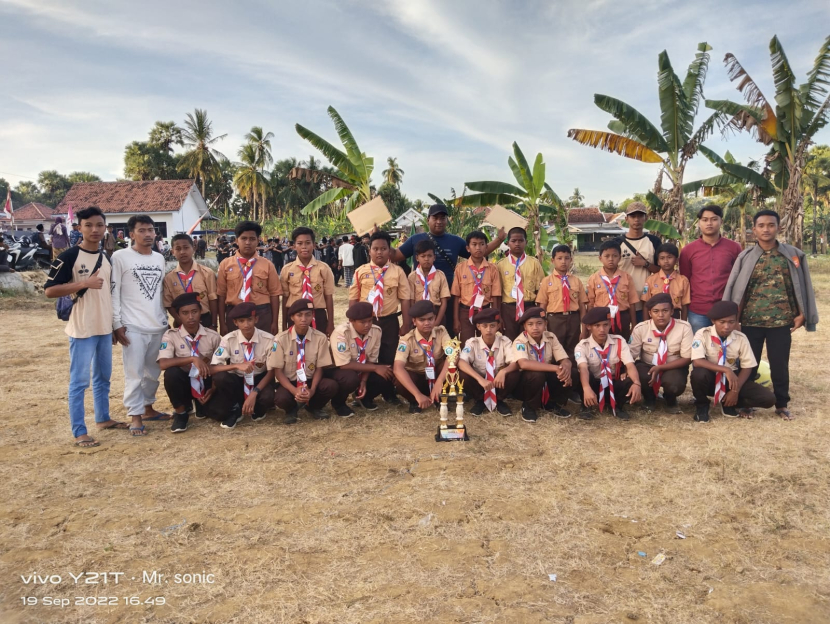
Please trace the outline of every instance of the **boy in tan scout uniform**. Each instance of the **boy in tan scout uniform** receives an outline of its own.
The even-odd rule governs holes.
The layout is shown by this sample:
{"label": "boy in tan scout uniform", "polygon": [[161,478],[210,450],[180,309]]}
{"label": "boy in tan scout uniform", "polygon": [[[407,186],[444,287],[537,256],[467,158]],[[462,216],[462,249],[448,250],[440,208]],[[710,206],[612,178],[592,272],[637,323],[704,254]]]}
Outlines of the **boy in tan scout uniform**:
{"label": "boy in tan scout uniform", "polygon": [[681,413],[676,398],[685,391],[691,357],[693,334],[691,326],[687,321],[673,318],[672,296],[667,293],[659,293],[644,303],[644,315],[650,319],[635,326],[628,345],[639,374],[646,409],[654,409],[657,395],[662,388],[667,407],[671,413]]}
{"label": "boy in tan scout uniform", "polygon": [[512,341],[522,332],[519,321],[526,308],[533,307],[542,282],[545,277],[544,269],[535,257],[526,255],[527,235],[526,230],[520,227],[514,227],[509,230],[507,240],[509,254],[497,263],[502,286],[501,295],[501,319],[504,330],[503,334]]}
{"label": "boy in tan scout uniform", "polygon": [[470,258],[456,265],[451,292],[454,298],[454,331],[463,345],[471,338],[475,336],[476,331],[471,319],[479,311],[492,307],[499,309],[501,302],[501,281],[498,268],[485,258],[488,241],[487,237],[483,232],[475,231],[467,235],[466,243]]}
{"label": "boy in tan scout uniform", "polygon": [[171,238],[172,252],[178,263],[174,270],[166,274],[163,280],[163,304],[174,321],[174,327],[179,327],[182,321],[178,318],[175,308],[172,304],[173,300],[183,293],[196,293],[199,297],[201,309],[201,325],[214,331],[217,327],[218,309],[217,281],[216,276],[210,268],[196,263],[193,259],[195,249],[194,244],[190,236],[186,234],[176,234]]}
{"label": "boy in tan scout uniform", "polygon": [[[752,418],[752,407],[770,408],[775,405],[775,397],[773,392],[750,379],[757,362],[746,335],[737,330],[739,308],[735,302],[721,301],[714,304],[707,315],[714,325],[697,330],[692,345],[691,356],[694,367],[691,376],[691,384],[696,406],[695,421],[709,422],[709,396],[713,396],[713,404],[721,403],[724,416]],[[740,413],[734,408],[740,404]]]}
{"label": "boy in tan scout uniform", "polygon": [[442,386],[447,373],[447,363],[444,350],[451,340],[449,334],[443,326],[436,326],[434,308],[431,302],[422,300],[414,303],[410,310],[415,328],[400,339],[395,356],[393,368],[396,380],[396,389],[410,402],[409,413],[419,413],[439,400]]}
{"label": "boy in tan scout uniform", "polygon": [[223,337],[211,360],[211,371],[214,396],[211,405],[212,417],[222,421],[221,428],[232,429],[248,414],[254,422],[264,419],[274,404],[273,373],[265,368],[266,359],[273,345],[273,335],[257,328],[256,306],[250,302],[244,302],[237,305],[228,313],[228,318],[238,328]]}
{"label": "boy in tan scout uniform", "polygon": [[547,329],[554,334],[568,355],[572,357],[576,346],[582,335],[581,319],[585,315],[588,298],[584,287],[578,276],[569,274],[572,263],[572,251],[567,245],[558,245],[552,250],[553,270],[549,276],[542,280],[535,302],[545,309],[547,314]]}
{"label": "boy in tan scout uniform", "polygon": [[338,391],[331,401],[336,413],[342,417],[349,417],[355,414],[346,402],[351,392],[366,410],[373,411],[378,408],[373,399],[381,394],[388,399],[393,396],[400,405],[394,390],[394,374],[390,365],[377,364],[381,340],[381,329],[373,323],[373,307],[367,302],[359,302],[352,305],[346,312],[347,322],[336,327],[331,342],[332,358],[335,366],[326,370],[325,375],[337,383]]}
{"label": "boy in tan scout uniform", "polygon": [[659,246],[655,254],[660,271],[649,275],[644,286],[641,299],[644,303],[656,295],[663,293],[670,295],[673,307],[673,317],[686,321],[690,302],[690,284],[688,279],[675,269],[679,255],[679,251],[675,245],[667,243]]}
{"label": "boy in tan scout uniform", "polygon": [[424,239],[415,244],[414,253],[417,264],[416,268],[409,275],[410,290],[412,295],[412,303],[422,300],[429,300],[434,304],[436,311],[435,325],[444,325],[444,321],[451,295],[447,280],[444,272],[434,267],[435,257],[435,243],[429,239]]}
{"label": "boy in tan scout uniform", "polygon": [[244,302],[253,303],[256,307],[257,328],[273,335],[279,332],[280,297],[283,293],[281,283],[273,263],[257,254],[262,228],[257,222],[243,221],[235,227],[237,250],[236,254],[222,261],[218,270],[217,289],[220,332],[224,337],[228,332],[229,312],[232,307]]}
{"label": "boy in tan scout uniform", "polygon": [[298,227],[292,233],[292,242],[298,258],[283,267],[280,277],[283,293],[283,330],[290,328],[291,321],[286,312],[293,303],[300,299],[312,300],[314,305],[314,320],[311,327],[330,336],[334,328],[334,275],[328,264],[314,258],[315,242],[314,230],[306,227]]}
{"label": "boy in tan scout uniform", "polygon": [[562,406],[566,405],[569,395],[567,388],[572,385],[572,363],[555,334],[546,330],[546,311],[540,307],[527,308],[520,321],[523,331],[513,342],[513,358],[522,374],[515,393],[522,401],[522,417],[525,422],[536,423],[539,409],[551,411],[561,418],[568,418],[572,414]]}
{"label": "boy in tan scout uniform", "polygon": [[273,348],[267,359],[267,367],[275,376],[278,385],[275,395],[275,405],[285,411],[284,424],[297,423],[299,407],[303,407],[316,419],[328,419],[330,414],[323,408],[336,394],[338,389],[335,381],[324,377],[324,369],[332,364],[329,342],[325,334],[311,327],[314,309],[312,300],[299,299],[292,304],[287,313],[293,322],[292,327],[276,336]]}
{"label": "boy in tan scout uniform", "polygon": [[204,418],[208,415],[210,402],[214,392],[212,385],[210,362],[215,351],[221,343],[221,336],[213,330],[203,326],[200,321],[202,310],[198,295],[194,291],[177,296],[170,304],[176,316],[182,323],[178,329],[169,329],[163,336],[158,357],[160,368],[163,372],[164,388],[174,409],[171,428],[172,433],[185,432],[195,398],[197,418]]}
{"label": "boy in tan scout uniform", "polygon": [[[390,262],[391,246],[391,238],[387,232],[377,231],[370,237],[370,263],[363,265],[356,270],[354,282],[349,291],[349,306],[360,301],[366,301],[372,304],[376,323],[382,330],[382,336],[379,360],[381,364],[391,365],[395,358],[395,348],[398,342],[398,338],[407,332],[410,325],[409,311],[411,296],[409,282],[405,273],[398,265]],[[403,322],[403,329],[398,319],[400,309]]]}
{"label": "boy in tan scout uniform", "polygon": [[[594,418],[590,408],[598,406],[601,413],[607,400],[615,416],[622,420],[630,420],[629,415],[622,409],[626,403],[637,403],[642,397],[639,376],[627,344],[622,336],[610,333],[610,310],[606,307],[596,307],[589,310],[582,319],[591,335],[578,343],[574,356],[579,370],[582,407],[579,418],[587,420]],[[621,371],[621,366],[625,366],[625,371]]]}
{"label": "boy in tan scout uniform", "polygon": [[637,318],[631,308],[632,303],[640,299],[639,291],[635,289],[631,276],[625,272],[618,269],[620,258],[620,245],[615,241],[605,241],[600,247],[600,253],[599,257],[603,267],[589,277],[587,285],[588,309],[599,307],[608,307],[610,311],[610,329],[628,340]]}
{"label": "boy in tan scout uniform", "polygon": [[485,408],[491,411],[495,409],[504,416],[512,416],[512,411],[504,400],[512,394],[521,376],[513,354],[512,341],[500,333],[501,315],[497,309],[490,308],[479,311],[473,318],[477,331],[482,335],[468,339],[462,351],[458,364],[461,379],[463,380],[465,393],[476,401],[469,413],[477,416],[482,414]]}

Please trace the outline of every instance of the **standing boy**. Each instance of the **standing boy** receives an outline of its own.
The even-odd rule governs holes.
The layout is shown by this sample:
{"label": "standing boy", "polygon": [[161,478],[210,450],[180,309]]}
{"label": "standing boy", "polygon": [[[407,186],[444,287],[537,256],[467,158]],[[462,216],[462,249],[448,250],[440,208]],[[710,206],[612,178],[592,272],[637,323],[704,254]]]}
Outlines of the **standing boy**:
{"label": "standing boy", "polygon": [[180,319],[182,325],[177,329],[170,329],[164,334],[158,356],[160,367],[163,372],[165,390],[174,409],[171,427],[173,433],[185,432],[195,398],[197,418],[204,418],[207,414],[213,393],[210,364],[213,354],[221,342],[221,336],[214,330],[204,327],[201,322],[202,310],[198,294],[194,292],[187,292],[176,297],[171,303],[176,318]]}
{"label": "standing boy", "polygon": [[630,306],[633,301],[638,300],[640,291],[636,289],[631,277],[624,271],[619,270],[620,252],[620,245],[615,241],[605,241],[600,247],[599,259],[602,264],[602,268],[590,276],[587,283],[588,310],[595,307],[608,307],[610,311],[611,331],[616,332],[627,340],[637,321]]}
{"label": "standing boy", "polygon": [[475,335],[476,330],[472,322],[473,316],[481,310],[493,307],[498,311],[501,301],[501,281],[498,268],[485,259],[488,243],[487,235],[480,231],[474,231],[467,235],[466,240],[467,250],[470,256],[467,260],[458,264],[455,269],[455,275],[451,289],[454,309],[453,317],[455,334],[459,336],[462,345]]}
{"label": "standing boy", "polygon": [[257,310],[257,328],[275,335],[279,328],[279,318],[280,296],[283,294],[278,274],[273,264],[258,255],[257,250],[262,227],[254,221],[243,221],[236,226],[235,231],[238,248],[236,254],[224,260],[219,266],[217,286],[220,334],[225,335],[228,331],[228,313],[233,306],[243,302],[253,302]]}
{"label": "standing boy", "polygon": [[[688,279],[676,270],[676,265],[679,254],[677,247],[669,242],[659,246],[656,251],[657,263],[660,268],[658,272],[649,276],[643,289],[641,298],[644,303],[654,296],[662,293],[669,294],[672,300],[674,317],[686,321],[690,299],[690,289]],[[644,321],[648,319],[648,313],[644,313]]]}
{"label": "standing boy", "polygon": [[417,262],[416,269],[410,273],[408,278],[413,302],[424,300],[432,302],[435,307],[436,315],[435,324],[442,326],[450,300],[450,291],[445,274],[434,266],[435,262],[435,244],[429,239],[423,239],[415,245],[414,255]]}
{"label": "standing boy", "polygon": [[163,282],[163,304],[174,320],[174,327],[179,327],[181,323],[172,304],[173,300],[181,294],[194,293],[198,295],[201,309],[200,323],[205,327],[215,330],[217,326],[218,309],[216,276],[211,269],[194,261],[193,257],[195,249],[193,242],[189,235],[180,233],[172,237],[172,252],[178,263],[175,269],[165,276]]}
{"label": "standing boy", "polygon": [[585,313],[588,300],[585,288],[578,276],[569,274],[572,263],[572,251],[567,245],[558,245],[552,250],[553,272],[541,284],[536,300],[537,304],[545,309],[547,314],[547,329],[555,335],[567,354],[571,357],[582,333],[581,321]]}
{"label": "standing boy", "polygon": [[633,293],[637,293],[637,298],[630,301],[635,324],[643,320],[642,315],[642,306],[639,297],[650,274],[658,272],[659,268],[655,263],[656,256],[655,252],[661,242],[658,236],[644,233],[644,226],[647,216],[646,206],[640,202],[633,202],[626,208],[626,222],[629,228],[625,235],[615,240],[621,246],[621,257],[618,268],[630,276],[633,282]]}
{"label": "standing boy", "polygon": [[501,317],[504,330],[504,335],[512,341],[523,331],[518,321],[523,315],[526,307],[533,307],[533,303],[536,299],[542,282],[545,277],[544,270],[539,262],[535,257],[526,255],[525,250],[527,243],[527,234],[525,228],[515,227],[509,230],[507,238],[509,254],[499,261],[496,265],[500,275],[502,287],[501,294]]}
{"label": "standing boy", "polygon": [[133,246],[116,251],[112,257],[112,281],[113,327],[116,341],[121,344],[125,386],[124,393],[124,404],[131,419],[130,432],[134,437],[147,435],[143,420],[170,420],[170,414],[157,412],[153,407],[159,383],[160,369],[157,358],[163,334],[168,328],[167,314],[163,305],[162,286],[165,264],[164,257],[153,249],[156,234],[153,220],[147,214],[130,217],[127,227]]}
{"label": "standing boy", "polygon": [[311,228],[299,227],[292,232],[292,241],[298,259],[285,265],[280,276],[283,294],[283,331],[292,325],[286,311],[296,300],[303,299],[312,301],[314,309],[314,317],[312,321],[312,327],[330,336],[334,328],[334,276],[330,268],[325,262],[314,258],[315,244],[315,233]]}

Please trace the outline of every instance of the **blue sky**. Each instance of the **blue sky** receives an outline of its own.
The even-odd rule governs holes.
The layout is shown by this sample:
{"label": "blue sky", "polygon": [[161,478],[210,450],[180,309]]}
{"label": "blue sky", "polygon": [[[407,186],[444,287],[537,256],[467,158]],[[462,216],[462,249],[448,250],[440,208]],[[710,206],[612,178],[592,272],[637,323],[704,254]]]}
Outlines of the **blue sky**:
{"label": "blue sky", "polygon": [[[273,157],[320,155],[294,132],[297,121],[334,142],[337,137],[325,109],[331,104],[343,115],[364,151],[375,157],[377,183],[387,156],[395,156],[406,173],[401,190],[413,199],[462,189],[465,181],[488,179],[513,181],[506,162],[514,139],[530,159],[539,151],[545,156],[549,181],[563,198],[578,186],[590,204],[608,198],[618,201],[652,186],[659,168],[578,145],[565,137],[569,127],[605,129],[609,116],[593,106],[593,93],[604,93],[630,103],[659,125],[656,78],[658,53],[666,48],[681,79],[700,40],[714,47],[704,94],[711,99],[742,99],[727,78],[721,59],[727,51],[735,54],[770,99],[774,95],[767,43],[777,33],[802,82],[830,28],[830,1],[761,2],[640,0],[593,0],[542,2],[466,0],[308,0],[304,2],[236,1],[0,0],[0,175],[14,184],[45,169],[92,171],[108,181],[122,176],[124,146],[133,140],[144,140],[155,120],[183,121],[186,112],[206,108],[217,133],[229,134],[217,147],[233,161],[244,134],[255,124],[274,132]],[[765,150],[747,136],[724,140],[718,134],[706,142],[719,153],[729,148],[741,161],[760,157]],[[714,173],[707,161],[698,157],[687,170],[687,181]],[[818,141],[830,142],[827,128]]]}

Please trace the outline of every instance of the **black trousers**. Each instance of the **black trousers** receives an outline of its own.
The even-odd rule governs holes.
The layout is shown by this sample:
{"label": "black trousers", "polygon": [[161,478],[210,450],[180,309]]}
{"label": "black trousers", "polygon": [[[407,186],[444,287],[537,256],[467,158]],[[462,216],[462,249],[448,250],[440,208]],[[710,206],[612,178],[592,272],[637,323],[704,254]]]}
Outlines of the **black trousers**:
{"label": "black trousers", "polygon": [[[522,332],[522,328],[516,320],[516,308],[517,304],[514,302],[510,303],[502,302],[501,307],[501,312],[502,322],[504,329],[504,335],[512,341]],[[526,309],[536,304],[525,302]]]}
{"label": "black trousers", "polygon": [[[349,395],[357,391],[360,380],[360,375],[357,371],[338,368],[328,368],[324,373],[325,377],[336,382],[338,386],[338,391],[330,401],[334,407],[345,405]],[[369,374],[366,384],[366,394],[363,399],[369,401],[380,395],[388,397],[394,393],[394,384],[373,372]]]}
{"label": "black trousers", "polygon": [[[470,307],[462,304],[459,305],[460,327],[459,337],[462,347],[466,345],[467,340],[477,335],[477,331],[475,325],[473,325],[469,318]],[[481,308],[483,310],[491,307],[491,304],[487,304]]]}
{"label": "black trousers", "polygon": [[[225,420],[230,414],[236,404],[241,407],[245,400],[244,387],[244,377],[231,371],[217,373],[212,377],[215,390],[214,396],[210,403],[209,415],[218,420]],[[269,384],[266,388],[260,391],[257,396],[254,413],[258,417],[263,415],[274,406],[274,389],[273,384]],[[254,376],[254,385],[258,384],[267,373],[262,373]]]}
{"label": "black trousers", "polygon": [[[314,394],[308,404],[308,408],[315,409],[322,408],[336,395],[338,390],[336,381],[323,377],[318,384]],[[287,412],[298,406],[292,393],[280,385],[278,385],[274,394],[273,400],[277,407],[281,408]]]}
{"label": "black trousers", "polygon": [[555,335],[573,363],[572,369],[575,373],[578,370],[574,359],[574,354],[575,348],[579,341],[581,332],[581,324],[578,310],[567,314],[561,313],[547,313],[547,329]]}
{"label": "black trousers", "polygon": [[[624,379],[617,379],[613,380],[613,385],[615,400],[618,407],[621,407],[629,402],[627,394],[630,389],[633,382],[628,376]],[[598,399],[601,399],[600,392],[600,380],[591,375],[589,379],[589,385],[596,395]],[[583,399],[582,405],[585,409],[584,398],[584,392],[581,383],[577,383],[577,389],[580,395]],[[610,397],[605,389],[605,404],[610,410]]]}
{"label": "black trousers", "polygon": [[[740,388],[737,407],[750,407],[771,408],[775,403],[775,397],[773,392],[750,379]],[[691,385],[696,405],[707,405],[710,397],[715,395],[716,372],[702,368],[694,368],[690,376]]]}
{"label": "black trousers", "polygon": [[[163,373],[163,377],[164,387],[170,401],[175,409],[183,407],[185,411],[190,412],[195,402],[197,415],[208,415],[209,411],[209,407],[213,401],[213,397],[206,405],[193,399],[190,382],[189,369],[185,370],[180,367],[167,368]],[[212,387],[212,378],[209,377],[204,380],[204,387],[206,391]]]}
{"label": "black trousers", "polygon": [[447,303],[444,318],[442,322],[442,326],[446,329],[451,338],[455,338],[456,336],[454,329],[454,309],[453,298],[451,297]]}
{"label": "black trousers", "polygon": [[[464,382],[464,390],[466,397],[478,401],[484,399],[484,389],[473,377],[464,372],[459,370],[460,379]],[[521,377],[521,371],[516,370],[506,375],[504,388],[496,388],[497,401],[503,401],[512,395]]]}
{"label": "black trousers", "polygon": [[[427,396],[430,394],[429,385],[425,373],[418,373],[406,370],[406,373],[421,393]],[[416,403],[414,397],[396,377],[395,382],[395,387],[398,393],[411,404]],[[436,362],[436,371],[439,370]]]}
{"label": "black trousers", "polygon": [[555,373],[551,372],[535,371],[524,370],[514,392],[515,396],[532,408],[537,410],[542,407],[542,398],[545,382],[547,382],[550,397],[549,402],[561,406],[566,405],[571,388],[564,386]]}
{"label": "black trousers", "polygon": [[[762,351],[766,341],[766,344],[776,408],[786,408],[790,399],[789,390],[789,361],[792,339],[791,329],[792,325],[782,327],[770,328],[742,326],[741,330],[747,337],[756,360],[760,363]],[[757,371],[757,366],[753,371],[750,379],[755,379]]]}
{"label": "black trousers", "polygon": [[374,324],[381,328],[382,333],[378,359],[378,363],[393,366],[396,349],[399,342],[400,323],[398,318],[398,314],[391,314],[374,320]]}
{"label": "black trousers", "polygon": [[[661,375],[661,386],[666,400],[675,399],[685,391],[688,376],[689,366],[663,371]],[[648,372],[653,366],[641,361],[637,361],[635,365],[638,371],[643,397],[647,400],[655,400],[656,396],[649,382],[649,376]]]}

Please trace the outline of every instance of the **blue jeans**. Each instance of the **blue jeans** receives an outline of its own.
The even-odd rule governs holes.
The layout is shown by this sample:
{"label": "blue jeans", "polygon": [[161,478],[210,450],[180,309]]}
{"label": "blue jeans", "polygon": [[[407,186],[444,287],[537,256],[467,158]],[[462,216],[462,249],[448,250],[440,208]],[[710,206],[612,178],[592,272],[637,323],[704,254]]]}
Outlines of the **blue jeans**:
{"label": "blue jeans", "polygon": [[85,422],[84,394],[90,383],[90,368],[92,368],[92,374],[95,422],[102,423],[110,420],[109,403],[110,381],[112,366],[112,334],[107,334],[82,339],[70,338],[70,378],[68,394],[69,412],[73,434],[76,438],[87,433]]}
{"label": "blue jeans", "polygon": [[690,310],[689,309],[687,319],[692,327],[693,334],[697,333],[697,331],[705,327],[708,327],[712,325],[712,322],[707,316],[695,313]]}

